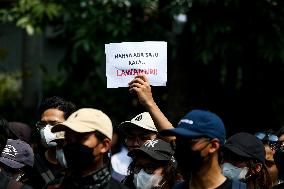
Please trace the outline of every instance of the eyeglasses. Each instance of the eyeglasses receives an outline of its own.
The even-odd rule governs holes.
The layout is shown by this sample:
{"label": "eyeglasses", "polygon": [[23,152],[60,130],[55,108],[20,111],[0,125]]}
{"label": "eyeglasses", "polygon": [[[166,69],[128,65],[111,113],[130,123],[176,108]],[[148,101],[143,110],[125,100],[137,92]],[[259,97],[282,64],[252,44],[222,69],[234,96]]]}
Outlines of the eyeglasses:
{"label": "eyeglasses", "polygon": [[278,137],[276,135],[268,133],[263,132],[259,132],[255,134],[256,137],[263,141],[266,141],[264,140],[271,142],[276,142],[278,141]]}
{"label": "eyeglasses", "polygon": [[159,164],[153,163],[148,163],[144,165],[135,165],[133,171],[133,173],[137,173],[135,174],[139,173],[139,172],[142,168],[146,173],[151,174],[153,174],[156,169],[160,167],[162,167],[164,166]]}
{"label": "eyeglasses", "polygon": [[47,125],[49,125],[53,126],[59,123],[58,121],[38,121],[36,124],[37,129],[39,129],[43,128]]}

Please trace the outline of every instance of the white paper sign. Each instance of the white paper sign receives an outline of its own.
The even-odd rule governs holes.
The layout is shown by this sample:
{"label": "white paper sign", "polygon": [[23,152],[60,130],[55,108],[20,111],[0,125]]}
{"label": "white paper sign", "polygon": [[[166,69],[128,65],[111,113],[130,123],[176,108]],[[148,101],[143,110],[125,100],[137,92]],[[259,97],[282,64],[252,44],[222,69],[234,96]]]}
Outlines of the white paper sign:
{"label": "white paper sign", "polygon": [[167,42],[157,41],[148,41],[144,42],[129,42],[115,43],[105,44],[106,64],[107,89],[108,88],[128,87],[128,83],[137,75],[141,74],[145,74],[149,80],[150,84],[153,86],[166,86],[167,78]]}

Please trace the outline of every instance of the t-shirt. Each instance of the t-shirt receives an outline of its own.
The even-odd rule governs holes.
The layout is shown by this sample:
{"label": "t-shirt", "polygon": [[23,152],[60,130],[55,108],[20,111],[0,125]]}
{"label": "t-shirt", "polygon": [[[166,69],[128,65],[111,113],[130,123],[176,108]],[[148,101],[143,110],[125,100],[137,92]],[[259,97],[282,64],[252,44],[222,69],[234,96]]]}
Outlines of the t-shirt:
{"label": "t-shirt", "polygon": [[[233,189],[233,184],[233,180],[229,179],[226,179],[225,182],[224,182],[219,186],[216,188],[214,189]],[[186,181],[175,184],[172,188],[173,189],[189,189],[188,186],[188,182],[184,182]],[[241,183],[240,182],[240,181],[234,181],[235,182]],[[240,184],[244,185],[246,184],[242,183]],[[237,187],[237,189],[242,189],[238,187]]]}
{"label": "t-shirt", "polygon": [[16,188],[27,189],[34,189],[31,186],[24,184],[14,180],[12,181],[10,177],[7,176],[7,175],[0,171],[0,189],[7,189],[11,188],[16,189]]}
{"label": "t-shirt", "polygon": [[132,158],[127,155],[128,153],[128,151],[124,146],[121,151],[115,154],[111,157],[111,161],[112,171],[111,170],[112,177],[120,182],[128,175],[128,168],[131,162],[132,162]]}

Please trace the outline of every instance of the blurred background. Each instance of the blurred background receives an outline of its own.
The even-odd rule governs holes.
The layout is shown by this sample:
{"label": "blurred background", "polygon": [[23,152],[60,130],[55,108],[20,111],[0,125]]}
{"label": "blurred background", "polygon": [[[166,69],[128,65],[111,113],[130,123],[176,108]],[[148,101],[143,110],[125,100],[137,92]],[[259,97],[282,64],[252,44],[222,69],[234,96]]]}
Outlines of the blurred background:
{"label": "blurred background", "polygon": [[284,123],[284,90],[282,89],[284,81],[284,2],[280,0],[225,0],[221,1],[213,0],[0,0],[0,115],[11,121],[20,121],[33,125],[38,120],[37,108],[42,99],[50,96],[57,95],[73,102],[79,107],[92,107],[103,110],[113,119],[114,123],[119,123],[144,110],[137,100],[136,96],[128,93],[128,88],[106,89],[104,44],[116,42],[166,41],[168,45],[168,81],[166,87],[152,87],[153,96],[159,106],[172,123],[176,125],[180,118],[193,108],[208,109],[218,114],[224,121],[229,135],[238,131],[245,131],[252,132],[269,129],[278,130]]}

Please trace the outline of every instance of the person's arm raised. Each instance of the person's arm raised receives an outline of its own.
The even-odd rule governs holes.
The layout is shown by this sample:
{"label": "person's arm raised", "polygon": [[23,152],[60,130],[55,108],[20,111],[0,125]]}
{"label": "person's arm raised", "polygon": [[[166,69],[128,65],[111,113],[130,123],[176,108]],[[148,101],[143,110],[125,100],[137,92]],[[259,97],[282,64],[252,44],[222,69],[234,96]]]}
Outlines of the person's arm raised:
{"label": "person's arm raised", "polygon": [[145,75],[137,75],[129,84],[129,89],[130,93],[132,93],[136,92],[139,101],[146,109],[150,114],[155,124],[158,131],[160,131],[166,129],[170,129],[174,128],[170,122],[167,118],[163,113],[155,102],[152,95],[151,87],[147,78]]}

